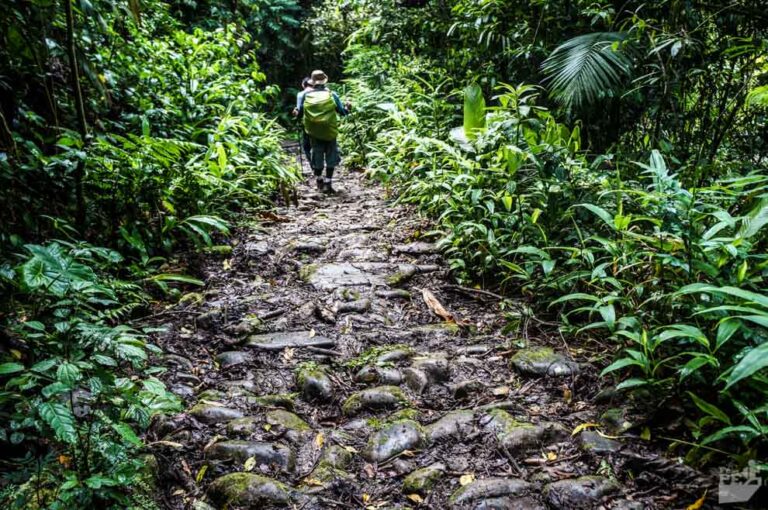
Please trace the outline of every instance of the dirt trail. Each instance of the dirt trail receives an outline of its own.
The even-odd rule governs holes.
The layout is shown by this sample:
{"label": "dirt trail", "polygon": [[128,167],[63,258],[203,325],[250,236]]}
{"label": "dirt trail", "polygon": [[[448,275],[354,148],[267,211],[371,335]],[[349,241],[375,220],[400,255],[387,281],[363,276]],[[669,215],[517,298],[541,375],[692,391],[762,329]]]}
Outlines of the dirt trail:
{"label": "dirt trail", "polygon": [[[159,342],[167,352],[165,383],[188,403],[187,412],[154,423],[151,432],[166,504],[172,508],[389,508],[556,509],[589,508],[634,509],[683,507],[704,492],[697,473],[649,452],[624,429],[630,419],[606,391],[596,401],[597,374],[579,349],[566,349],[563,339],[539,340],[532,324],[523,339],[500,333],[515,308],[502,312],[495,297],[453,287],[435,246],[418,238],[431,227],[407,208],[390,205],[381,188],[342,170],[336,196],[324,196],[305,185],[300,188],[301,206],[280,210],[252,231],[243,232],[231,256],[206,261],[207,290],[189,320],[170,324],[172,331]],[[461,326],[444,321],[427,305],[421,291],[430,291]],[[599,422],[601,431],[622,439],[607,438],[588,428],[572,436],[576,426]]]}

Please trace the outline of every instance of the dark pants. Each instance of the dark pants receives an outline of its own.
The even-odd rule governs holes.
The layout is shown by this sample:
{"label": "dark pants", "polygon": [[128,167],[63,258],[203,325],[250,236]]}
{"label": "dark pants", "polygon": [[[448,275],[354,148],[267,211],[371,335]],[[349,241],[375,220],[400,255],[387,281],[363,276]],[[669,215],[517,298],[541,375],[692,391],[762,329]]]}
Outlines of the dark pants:
{"label": "dark pants", "polygon": [[322,177],[323,168],[325,168],[327,180],[332,178],[335,167],[339,164],[341,160],[338,148],[338,144],[336,140],[330,141],[325,141],[310,137],[311,147],[311,155],[310,160],[311,166],[316,177]]}
{"label": "dark pants", "polygon": [[310,137],[307,133],[302,130],[302,150],[303,150],[308,162],[311,162],[311,142]]}

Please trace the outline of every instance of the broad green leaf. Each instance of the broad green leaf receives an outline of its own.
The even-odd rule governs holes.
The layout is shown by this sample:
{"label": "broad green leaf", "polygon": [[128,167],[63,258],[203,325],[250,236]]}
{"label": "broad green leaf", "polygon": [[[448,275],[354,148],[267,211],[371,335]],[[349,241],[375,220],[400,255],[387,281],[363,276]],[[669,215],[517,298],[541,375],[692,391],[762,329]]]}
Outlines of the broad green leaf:
{"label": "broad green leaf", "polygon": [[693,393],[689,391],[688,394],[696,405],[697,407],[710,416],[728,425],[732,424],[727,414],[715,406],[705,401]]}
{"label": "broad green leaf", "polygon": [[41,417],[51,428],[54,432],[57,438],[63,442],[73,444],[77,441],[77,437],[74,417],[68,408],[60,403],[50,402],[46,402],[38,405],[38,411]]}
{"label": "broad green leaf", "polygon": [[768,341],[750,350],[739,362],[733,369],[726,382],[726,390],[738,382],[753,375],[764,368],[768,367]]}
{"label": "broad green leaf", "polygon": [[16,373],[24,371],[25,367],[24,364],[13,362],[6,363],[0,364],[0,375],[4,375]]}
{"label": "broad green leaf", "polygon": [[464,120],[463,125],[465,134],[470,140],[476,138],[478,130],[485,128],[485,124],[486,106],[481,87],[478,84],[474,83],[464,88]]}

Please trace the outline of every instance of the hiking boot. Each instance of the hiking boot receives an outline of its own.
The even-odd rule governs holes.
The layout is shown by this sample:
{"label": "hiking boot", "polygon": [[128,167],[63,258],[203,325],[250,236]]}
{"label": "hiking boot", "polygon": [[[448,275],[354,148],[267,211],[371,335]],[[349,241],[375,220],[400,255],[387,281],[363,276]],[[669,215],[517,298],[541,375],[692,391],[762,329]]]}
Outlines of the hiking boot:
{"label": "hiking boot", "polygon": [[325,181],[324,186],[322,191],[327,194],[337,194],[336,190],[332,187],[332,183],[330,182],[326,182]]}
{"label": "hiking boot", "polygon": [[319,177],[317,178],[316,179],[316,183],[318,191],[322,191],[321,192],[325,190],[325,183],[323,178]]}

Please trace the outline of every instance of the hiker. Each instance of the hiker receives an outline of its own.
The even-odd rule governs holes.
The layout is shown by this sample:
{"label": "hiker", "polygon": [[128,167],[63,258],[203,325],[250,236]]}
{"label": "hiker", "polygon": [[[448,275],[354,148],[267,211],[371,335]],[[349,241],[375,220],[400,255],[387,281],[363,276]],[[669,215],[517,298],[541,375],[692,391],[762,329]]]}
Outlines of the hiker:
{"label": "hiker", "polygon": [[[292,114],[302,117],[305,131],[309,136],[311,148],[310,163],[317,182],[318,189],[327,193],[335,193],[332,184],[333,174],[336,166],[340,163],[340,157],[337,140],[338,130],[338,115],[344,116],[348,115],[348,106],[343,104],[336,93],[327,89],[328,76],[321,70],[312,71],[309,83],[311,90],[300,92],[297,97],[297,105]],[[325,178],[323,178],[323,171],[325,167]]]}
{"label": "hiker", "polygon": [[[302,137],[301,142],[303,151],[306,156],[307,161],[310,162],[311,160],[311,142],[309,136],[306,131],[302,125],[301,131]],[[306,92],[313,90],[312,86],[309,84],[311,80],[310,77],[304,77],[301,83],[301,91]]]}

